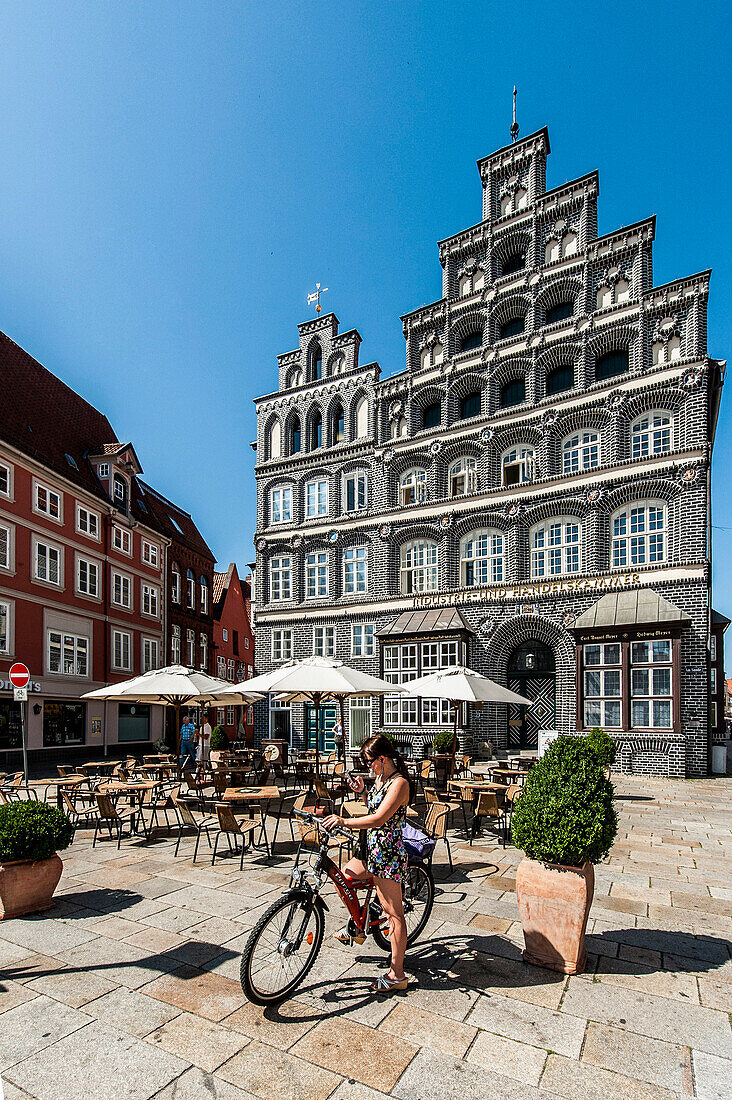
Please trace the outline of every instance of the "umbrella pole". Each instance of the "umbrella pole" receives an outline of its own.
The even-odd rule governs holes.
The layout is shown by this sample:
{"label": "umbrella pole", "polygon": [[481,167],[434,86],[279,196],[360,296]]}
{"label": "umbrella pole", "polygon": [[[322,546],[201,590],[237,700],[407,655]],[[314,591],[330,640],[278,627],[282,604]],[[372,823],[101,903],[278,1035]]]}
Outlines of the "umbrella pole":
{"label": "umbrella pole", "polygon": [[460,704],[452,700],[452,704],[454,711],[454,726],[452,748],[450,767],[450,776],[454,775],[455,759],[457,745],[458,717]]}
{"label": "umbrella pole", "polygon": [[176,725],[175,728],[175,739],[177,760],[178,768],[180,765],[181,746],[180,735],[181,723],[180,718],[181,704],[178,702],[174,703]]}
{"label": "umbrella pole", "polygon": [[313,695],[315,710],[315,739],[316,761],[316,775],[320,777],[320,758],[319,749],[320,715],[321,693],[317,692]]}

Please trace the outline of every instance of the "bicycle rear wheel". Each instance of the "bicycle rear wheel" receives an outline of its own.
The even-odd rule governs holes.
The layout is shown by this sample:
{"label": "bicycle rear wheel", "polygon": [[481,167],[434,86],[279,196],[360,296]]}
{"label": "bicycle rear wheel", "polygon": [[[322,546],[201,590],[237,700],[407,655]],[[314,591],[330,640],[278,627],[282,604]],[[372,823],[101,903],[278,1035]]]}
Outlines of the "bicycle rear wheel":
{"label": "bicycle rear wheel", "polygon": [[322,944],[324,929],[324,917],[321,908],[305,893],[286,895],[274,902],[265,912],[252,930],[242,955],[240,973],[242,988],[249,1000],[258,1005],[271,1005],[285,1000],[299,985],[312,967]]}
{"label": "bicycle rear wheel", "polygon": [[[407,931],[407,946],[411,945],[423,931],[430,917],[434,899],[434,882],[428,869],[420,864],[409,865],[407,878],[403,885],[403,905]],[[373,939],[382,950],[390,951],[390,940],[381,926],[373,928]]]}

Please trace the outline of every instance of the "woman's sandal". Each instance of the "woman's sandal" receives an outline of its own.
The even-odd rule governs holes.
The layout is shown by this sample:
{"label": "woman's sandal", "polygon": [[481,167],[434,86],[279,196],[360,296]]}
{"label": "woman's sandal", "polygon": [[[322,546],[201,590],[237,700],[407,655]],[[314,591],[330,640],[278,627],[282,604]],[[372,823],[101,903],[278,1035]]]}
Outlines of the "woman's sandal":
{"label": "woman's sandal", "polygon": [[406,976],[402,979],[390,979],[387,975],[383,975],[370,984],[370,990],[372,993],[383,994],[401,991],[406,991],[408,987],[408,979]]}

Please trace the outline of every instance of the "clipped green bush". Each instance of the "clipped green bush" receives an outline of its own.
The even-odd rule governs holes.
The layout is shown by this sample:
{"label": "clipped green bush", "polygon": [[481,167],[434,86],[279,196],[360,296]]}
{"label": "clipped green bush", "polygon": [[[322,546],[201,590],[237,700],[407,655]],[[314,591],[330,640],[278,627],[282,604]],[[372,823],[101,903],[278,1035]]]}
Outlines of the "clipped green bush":
{"label": "clipped green bush", "polygon": [[223,751],[228,749],[229,744],[228,739],[225,733],[219,725],[216,725],[211,732],[210,743],[210,749],[213,751]]}
{"label": "clipped green bush", "polygon": [[453,738],[453,732],[449,730],[436,731],[432,738],[433,752],[436,754],[448,754],[452,752]]}
{"label": "clipped green bush", "polygon": [[606,857],[617,835],[617,816],[613,801],[613,788],[587,739],[565,736],[557,739],[529,773],[512,815],[512,842],[530,858],[544,862],[579,867],[588,862],[594,864]]}
{"label": "clipped green bush", "polygon": [[615,763],[617,752],[617,744],[613,738],[600,728],[596,727],[590,731],[585,740],[587,744],[591,746],[601,766],[608,767]]}
{"label": "clipped green bush", "polygon": [[29,800],[9,803],[0,807],[0,863],[23,860],[41,860],[49,858],[56,852],[67,848],[73,839],[74,829],[68,817],[60,810],[45,803]]}

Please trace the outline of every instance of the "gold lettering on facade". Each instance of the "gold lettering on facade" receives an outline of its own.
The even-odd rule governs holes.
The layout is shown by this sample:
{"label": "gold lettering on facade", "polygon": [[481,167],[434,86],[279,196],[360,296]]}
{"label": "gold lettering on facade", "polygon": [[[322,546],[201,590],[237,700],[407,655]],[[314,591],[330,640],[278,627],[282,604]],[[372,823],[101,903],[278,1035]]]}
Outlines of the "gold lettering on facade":
{"label": "gold lettering on facade", "polygon": [[480,588],[440,593],[426,593],[414,596],[413,607],[418,608],[453,606],[460,604],[479,603],[493,603],[505,601],[528,601],[560,596],[600,592],[637,586],[642,582],[638,572],[625,572],[591,578],[582,578],[540,582],[492,588]]}

